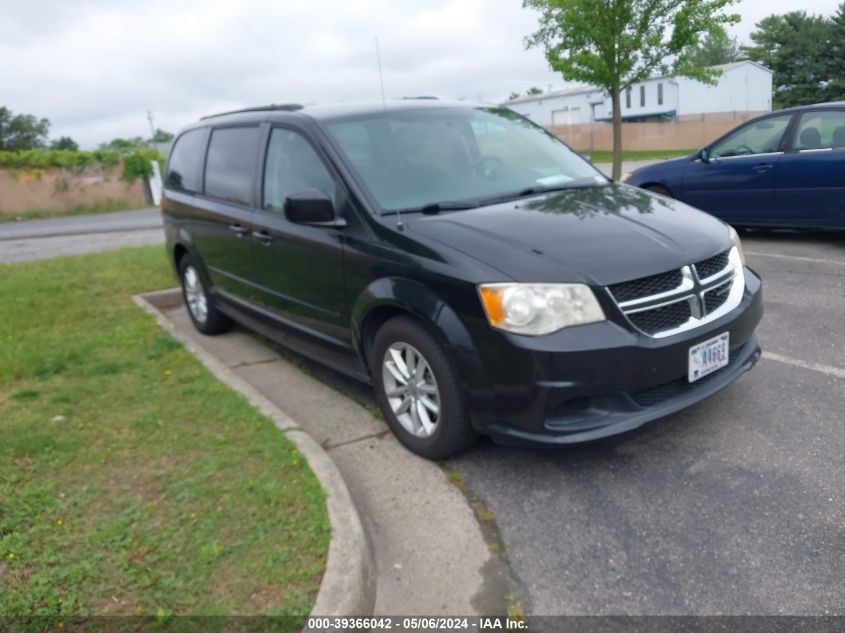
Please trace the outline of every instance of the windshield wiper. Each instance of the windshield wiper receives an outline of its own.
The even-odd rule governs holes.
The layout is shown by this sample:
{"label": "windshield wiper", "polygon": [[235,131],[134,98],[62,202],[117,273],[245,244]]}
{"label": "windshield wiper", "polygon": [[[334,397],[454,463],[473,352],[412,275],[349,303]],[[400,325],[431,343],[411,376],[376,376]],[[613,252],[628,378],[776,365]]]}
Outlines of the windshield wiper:
{"label": "windshield wiper", "polygon": [[404,213],[421,212],[425,214],[436,214],[442,211],[450,211],[463,210],[477,208],[480,204],[473,202],[441,201],[420,206],[400,209],[393,211],[386,212],[385,215],[397,213],[404,214]]}
{"label": "windshield wiper", "polygon": [[482,200],[481,204],[486,205],[493,204],[515,200],[522,198],[546,193],[588,188],[596,187],[601,185],[597,183],[591,182],[588,184],[583,183],[579,184],[572,184],[553,186],[538,185],[525,188],[516,192],[505,194]]}

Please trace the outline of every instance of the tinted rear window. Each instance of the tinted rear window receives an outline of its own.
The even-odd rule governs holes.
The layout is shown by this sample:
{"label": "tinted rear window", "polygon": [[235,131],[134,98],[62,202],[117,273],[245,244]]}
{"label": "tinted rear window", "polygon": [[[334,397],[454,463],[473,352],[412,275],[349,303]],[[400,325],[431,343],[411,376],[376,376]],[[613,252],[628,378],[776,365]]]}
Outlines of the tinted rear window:
{"label": "tinted rear window", "polygon": [[233,127],[213,130],[210,140],[205,171],[205,195],[231,202],[248,205],[252,204],[252,185],[257,163],[257,152],[259,133],[258,127]]}
{"label": "tinted rear window", "polygon": [[203,143],[205,130],[198,129],[187,132],[180,136],[172,150],[168,164],[168,170],[165,181],[167,188],[177,190],[189,192],[198,192],[200,188],[200,167],[203,156]]}

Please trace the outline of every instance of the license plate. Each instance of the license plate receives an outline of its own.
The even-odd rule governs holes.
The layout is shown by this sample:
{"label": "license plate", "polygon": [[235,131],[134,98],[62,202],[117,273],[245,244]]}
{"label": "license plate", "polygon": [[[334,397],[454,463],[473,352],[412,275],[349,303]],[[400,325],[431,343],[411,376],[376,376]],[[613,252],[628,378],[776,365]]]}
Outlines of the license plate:
{"label": "license plate", "polygon": [[689,348],[688,381],[692,383],[728,365],[729,359],[729,333],[725,332],[713,338]]}

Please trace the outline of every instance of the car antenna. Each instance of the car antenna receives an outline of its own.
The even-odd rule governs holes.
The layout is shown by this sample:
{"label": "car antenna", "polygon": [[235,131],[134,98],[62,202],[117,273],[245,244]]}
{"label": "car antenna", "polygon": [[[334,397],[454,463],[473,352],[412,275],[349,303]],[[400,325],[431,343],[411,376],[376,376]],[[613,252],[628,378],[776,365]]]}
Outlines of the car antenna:
{"label": "car antenna", "polygon": [[381,93],[383,109],[386,110],[386,101],[385,96],[383,79],[381,62],[379,44],[378,37],[374,37],[377,61]]}

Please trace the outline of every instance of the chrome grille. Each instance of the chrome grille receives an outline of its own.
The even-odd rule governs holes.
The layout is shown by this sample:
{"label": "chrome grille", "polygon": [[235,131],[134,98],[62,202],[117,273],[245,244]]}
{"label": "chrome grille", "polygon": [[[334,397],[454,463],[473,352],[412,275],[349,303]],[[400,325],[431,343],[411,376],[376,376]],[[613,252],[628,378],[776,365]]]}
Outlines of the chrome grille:
{"label": "chrome grille", "polygon": [[745,284],[743,267],[737,250],[734,248],[709,258],[678,269],[608,286],[607,290],[633,327],[651,337],[660,338],[691,329],[717,319],[736,307],[741,302]]}
{"label": "chrome grille", "polygon": [[617,302],[623,302],[662,293],[673,290],[682,284],[683,278],[680,269],[667,272],[613,285],[608,288]]}
{"label": "chrome grille", "polygon": [[713,289],[704,293],[706,311],[709,313],[714,311],[723,305],[728,298],[733,281],[731,279]]}
{"label": "chrome grille", "polygon": [[730,251],[729,250],[715,256],[699,262],[694,265],[697,274],[700,279],[705,279],[711,277],[725,269],[728,264]]}
{"label": "chrome grille", "polygon": [[692,310],[689,301],[680,301],[660,307],[628,314],[629,320],[639,329],[649,335],[680,326],[688,321],[692,315]]}

